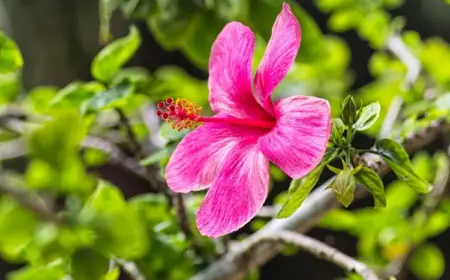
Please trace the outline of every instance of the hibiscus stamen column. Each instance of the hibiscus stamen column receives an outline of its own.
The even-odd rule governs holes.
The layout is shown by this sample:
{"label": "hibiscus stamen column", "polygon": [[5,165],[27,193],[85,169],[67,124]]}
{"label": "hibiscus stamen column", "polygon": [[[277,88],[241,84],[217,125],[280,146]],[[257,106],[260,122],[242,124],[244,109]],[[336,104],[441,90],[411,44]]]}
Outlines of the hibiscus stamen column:
{"label": "hibiscus stamen column", "polygon": [[275,124],[275,120],[261,120],[250,118],[220,117],[210,117],[202,116],[202,107],[197,106],[195,103],[179,98],[175,100],[169,97],[164,101],[159,102],[157,106],[158,108],[157,115],[165,121],[170,123],[171,128],[176,129],[180,131],[184,129],[194,129],[202,123],[210,122],[213,123],[222,123],[271,129]]}

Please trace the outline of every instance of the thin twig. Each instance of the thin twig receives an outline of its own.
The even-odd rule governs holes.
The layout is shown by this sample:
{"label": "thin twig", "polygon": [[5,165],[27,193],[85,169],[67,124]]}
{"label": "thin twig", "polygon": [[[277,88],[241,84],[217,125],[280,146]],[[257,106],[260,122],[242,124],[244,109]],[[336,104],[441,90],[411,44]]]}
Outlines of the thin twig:
{"label": "thin twig", "polygon": [[348,272],[354,272],[360,275],[366,280],[379,280],[378,276],[367,266],[342,252],[326,244],[315,239],[296,232],[282,230],[270,235],[261,235],[258,240],[254,240],[254,245],[248,250],[252,251],[252,247],[263,242],[273,242],[292,245],[296,246],[319,258],[335,264]]}
{"label": "thin twig", "polygon": [[403,104],[403,100],[401,96],[396,96],[391,102],[388,112],[385,118],[382,126],[379,132],[378,137],[380,139],[387,138],[393,129],[395,123],[398,118],[399,115]]}
{"label": "thin twig", "polygon": [[146,280],[145,276],[143,275],[137,266],[134,262],[127,261],[120,259],[115,259],[116,263],[119,264],[132,280]]}
{"label": "thin twig", "polygon": [[398,34],[394,34],[389,37],[387,44],[387,48],[396,56],[397,56],[402,63],[407,66],[407,73],[405,79],[405,88],[408,89],[415,83],[420,74],[421,69],[421,65],[419,60],[413,55],[402,39]]}
{"label": "thin twig", "polygon": [[118,113],[119,117],[119,121],[120,123],[124,128],[126,132],[128,140],[129,140],[130,147],[136,157],[137,158],[141,158],[142,148],[141,150],[141,145],[134,132],[130,121],[122,109],[118,108],[116,108],[116,112]]}
{"label": "thin twig", "polygon": [[6,178],[0,176],[0,192],[12,196],[20,205],[46,220],[48,220],[58,224],[62,223],[62,218],[50,209],[38,195],[28,191],[24,187],[16,186],[12,186],[12,182]]}
{"label": "thin twig", "polygon": [[175,194],[174,197],[174,201],[175,201],[174,205],[179,221],[180,227],[185,235],[187,239],[193,238],[193,234],[190,226],[187,214],[185,205],[184,204],[184,200],[182,194]]}

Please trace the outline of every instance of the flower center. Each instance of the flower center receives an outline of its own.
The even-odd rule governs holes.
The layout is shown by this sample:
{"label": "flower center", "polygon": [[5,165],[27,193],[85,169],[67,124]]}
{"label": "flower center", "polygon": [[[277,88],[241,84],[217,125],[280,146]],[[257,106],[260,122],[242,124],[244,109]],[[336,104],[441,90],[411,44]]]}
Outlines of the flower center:
{"label": "flower center", "polygon": [[171,128],[180,131],[184,129],[192,129],[205,122],[225,123],[245,126],[249,126],[263,128],[273,128],[275,122],[273,121],[262,120],[246,118],[242,119],[231,117],[206,117],[201,115],[202,111],[202,108],[197,106],[194,102],[190,102],[184,99],[179,98],[175,100],[169,97],[164,101],[159,102],[157,105],[158,109],[156,114],[162,119],[170,124]]}

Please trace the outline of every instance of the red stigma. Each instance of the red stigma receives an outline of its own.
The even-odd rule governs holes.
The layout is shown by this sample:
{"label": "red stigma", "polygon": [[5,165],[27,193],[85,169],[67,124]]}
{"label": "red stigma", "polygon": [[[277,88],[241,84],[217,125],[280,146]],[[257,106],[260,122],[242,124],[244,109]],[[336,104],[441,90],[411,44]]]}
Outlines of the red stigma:
{"label": "red stigma", "polygon": [[199,119],[201,115],[202,108],[197,106],[195,103],[179,98],[174,101],[170,96],[164,103],[164,101],[158,102],[157,106],[160,110],[157,111],[157,115],[170,124],[173,129],[181,130],[187,128],[191,129],[197,127],[199,123]]}

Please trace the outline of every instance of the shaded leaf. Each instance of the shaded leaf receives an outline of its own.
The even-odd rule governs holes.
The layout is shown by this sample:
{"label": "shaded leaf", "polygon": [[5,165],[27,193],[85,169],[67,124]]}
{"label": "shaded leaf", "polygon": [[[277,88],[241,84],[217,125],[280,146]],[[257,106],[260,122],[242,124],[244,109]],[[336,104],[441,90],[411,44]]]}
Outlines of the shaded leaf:
{"label": "shaded leaf", "polygon": [[206,69],[208,68],[209,56],[211,47],[217,36],[226,23],[226,21],[222,20],[215,15],[213,11],[201,11],[197,16],[195,25],[192,27],[194,31],[189,37],[187,37],[183,44],[183,51],[188,57],[192,61],[201,68]]}
{"label": "shaded leaf", "polygon": [[356,179],[362,184],[369,189],[372,194],[374,198],[375,204],[375,208],[381,208],[386,207],[386,195],[385,195],[383,182],[377,173],[371,169],[364,166],[360,171],[355,174]]}
{"label": "shaded leaf", "polygon": [[89,100],[87,102],[84,109],[87,111],[95,111],[114,107],[119,106],[125,103],[126,98],[132,94],[134,90],[133,86],[126,82],[118,85],[103,92],[98,93],[93,97]]}
{"label": "shaded leaf", "polygon": [[111,38],[110,27],[110,20],[115,9],[117,9],[122,2],[124,2],[124,0],[100,0],[99,2],[99,6],[100,28],[100,38],[103,43],[104,43],[108,42]]}
{"label": "shaded leaf", "polygon": [[[321,30],[317,25],[312,17],[296,2],[291,2],[289,4],[293,13],[297,18],[302,27],[302,42],[301,49],[298,54],[296,60],[299,61],[312,61],[318,59],[323,52],[325,47],[323,43]],[[280,13],[284,0],[250,0],[249,16],[248,20],[252,29],[261,35],[267,43],[271,34],[272,27],[279,12]]]}
{"label": "shaded leaf", "polygon": [[352,96],[348,95],[343,102],[340,116],[344,124],[351,126],[356,122],[357,114],[357,110],[356,105]]}
{"label": "shaded leaf", "polygon": [[170,50],[181,46],[185,41],[194,31],[199,9],[192,1],[178,0],[156,0],[156,11],[148,17],[147,23],[152,33],[161,45]]}
{"label": "shaded leaf", "polygon": [[414,189],[419,192],[425,193],[430,191],[432,186],[427,182],[418,176],[414,171],[408,155],[402,146],[396,142],[392,140],[388,139],[384,139],[379,141],[375,145],[376,149],[390,167],[400,180],[411,186]]}
{"label": "shaded leaf", "polygon": [[332,120],[332,131],[331,138],[334,143],[339,144],[343,143],[344,139],[344,136],[345,126],[343,122],[340,118],[336,118]]}
{"label": "shaded leaf", "polygon": [[71,275],[74,279],[79,280],[100,280],[108,273],[109,265],[109,260],[105,257],[97,252],[88,248],[78,250],[72,255],[70,263]]}

